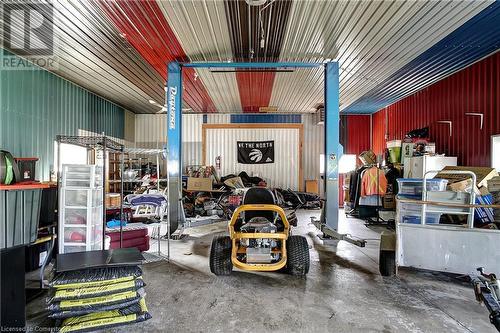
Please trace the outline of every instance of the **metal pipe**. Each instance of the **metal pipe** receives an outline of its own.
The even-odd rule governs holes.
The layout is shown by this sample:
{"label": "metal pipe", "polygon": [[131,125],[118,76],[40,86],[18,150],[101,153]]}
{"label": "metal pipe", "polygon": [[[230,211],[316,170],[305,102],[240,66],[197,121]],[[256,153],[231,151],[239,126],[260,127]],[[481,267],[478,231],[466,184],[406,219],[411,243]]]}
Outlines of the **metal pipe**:
{"label": "metal pipe", "polygon": [[397,198],[398,201],[403,203],[424,204],[435,206],[449,207],[456,208],[485,208],[500,209],[500,205],[498,204],[463,204],[447,203],[432,201],[428,201],[409,199],[405,199]]}
{"label": "metal pipe", "polygon": [[102,135],[103,157],[103,188],[103,214],[102,229],[103,227],[102,234],[102,248],[104,251],[105,247],[106,225],[106,202],[105,198],[106,192],[106,138],[103,131]]}
{"label": "metal pipe", "polygon": [[157,189],[159,193],[160,191],[160,178],[161,180],[160,171],[159,154],[160,153],[156,153],[156,157],[157,171]]}
{"label": "metal pipe", "polygon": [[123,194],[124,190],[124,183],[123,179],[124,169],[124,151],[122,148],[120,155],[120,207],[120,248],[124,247],[123,246],[122,241],[123,243],[123,227],[122,223],[123,215],[123,202],[124,198]]}

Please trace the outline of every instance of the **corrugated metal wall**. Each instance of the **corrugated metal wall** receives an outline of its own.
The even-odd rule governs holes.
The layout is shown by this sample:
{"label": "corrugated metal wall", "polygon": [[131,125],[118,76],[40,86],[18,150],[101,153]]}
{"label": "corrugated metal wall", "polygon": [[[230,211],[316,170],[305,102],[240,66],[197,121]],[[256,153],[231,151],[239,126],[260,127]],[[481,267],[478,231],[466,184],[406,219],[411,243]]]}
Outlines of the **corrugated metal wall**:
{"label": "corrugated metal wall", "polygon": [[372,150],[377,154],[381,154],[386,146],[385,134],[386,132],[386,109],[382,109],[384,110],[379,111],[372,116]]}
{"label": "corrugated metal wall", "polygon": [[[184,165],[191,164],[202,164],[202,156],[201,152],[202,142],[201,134],[202,128],[202,123],[213,124],[227,124],[231,123],[231,114],[208,114],[203,115],[193,114],[183,114],[183,161]],[[319,157],[323,153],[324,141],[323,125],[317,125],[317,120],[314,114],[303,114],[301,117],[304,130],[303,169],[304,179],[319,179],[320,162]],[[141,147],[161,147],[166,141],[166,114],[159,115],[137,114],[135,120],[135,132],[136,146]],[[286,123],[297,119],[296,115],[288,115],[291,119],[285,119]]]}
{"label": "corrugated metal wall", "polygon": [[[387,108],[388,117],[387,130],[389,140],[402,138],[406,132],[412,129],[429,126],[431,139],[436,142],[436,152],[458,157],[459,164],[473,166],[489,166],[491,150],[490,143],[491,135],[500,134],[500,51],[485,59],[431,86],[392,105]],[[379,144],[384,141],[383,111],[375,114],[373,120],[374,130],[373,134],[374,148],[379,153],[383,147]],[[480,128],[480,118],[476,116],[469,116],[464,113],[482,113],[484,118],[483,129]],[[451,137],[448,124],[436,123],[441,120],[452,121],[452,128]]]}
{"label": "corrugated metal wall", "polygon": [[208,115],[203,116],[205,117],[204,122],[206,123],[213,124],[217,124],[230,123],[231,121],[231,115],[229,114],[212,114]]}
{"label": "corrugated metal wall", "polygon": [[324,125],[318,125],[316,116],[312,114],[304,114],[302,117],[302,123],[304,127],[303,156],[303,164],[304,180],[310,180],[319,179],[320,175],[320,155],[324,153]]}
{"label": "corrugated metal wall", "polygon": [[136,147],[145,148],[161,148],[166,143],[166,139],[167,127],[166,128],[167,121],[166,114],[135,114],[135,137]]}
{"label": "corrugated metal wall", "polygon": [[[57,135],[77,135],[79,128],[99,133],[104,132],[109,135],[120,138],[124,138],[124,110],[120,107],[87,91],[82,88],[44,70],[34,67],[29,69],[0,71],[0,129],[0,147],[13,153],[14,156],[30,157],[34,156],[40,158],[37,167],[36,177],[41,180],[49,180],[53,162],[54,144]],[[0,62],[3,57],[2,49],[0,51]]]}
{"label": "corrugated metal wall", "polygon": [[[299,128],[207,128],[205,145],[206,149],[206,163],[214,165],[217,156],[221,156],[221,175],[237,174],[244,170],[251,176],[258,176],[266,180],[268,186],[273,187],[290,188],[296,190],[299,188],[299,171],[300,167],[299,158],[299,151],[300,133]],[[237,162],[237,152],[236,145],[237,141],[265,141],[267,140],[274,140],[274,162],[267,164],[241,164]]]}
{"label": "corrugated metal wall", "polygon": [[232,114],[231,117],[231,123],[301,123],[301,114]]}
{"label": "corrugated metal wall", "polygon": [[[203,115],[193,114],[183,114],[183,164],[202,164],[202,123],[213,124],[231,124],[231,114],[208,114]],[[305,180],[320,179],[320,157],[324,149],[324,126],[317,124],[317,118],[315,114],[302,114],[301,119],[304,130],[302,161],[303,165],[303,176]],[[135,128],[136,146],[141,147],[161,147],[166,140],[165,136],[166,130],[166,115],[146,115],[137,114],[135,120]],[[342,117],[346,128],[346,138],[344,144],[345,153],[357,154],[370,148],[370,115],[347,115]],[[296,120],[296,115],[286,115],[291,118],[279,121],[291,122]],[[251,115],[255,117],[259,115]]]}
{"label": "corrugated metal wall", "polygon": [[371,137],[371,115],[349,115],[346,117],[347,125],[347,133],[346,144],[344,148],[344,154],[354,154],[358,155],[362,152],[366,150],[370,149]]}
{"label": "corrugated metal wall", "polygon": [[[166,130],[167,119],[166,114],[135,114],[135,146],[143,148],[162,148],[166,143]],[[202,144],[201,135],[201,131],[203,120],[203,115],[199,114],[184,114],[182,120],[182,128],[183,144],[182,155],[184,165],[201,164],[202,160],[201,149]]]}
{"label": "corrugated metal wall", "polygon": [[201,164],[202,160],[202,132],[203,116],[195,114],[188,114],[183,116],[182,131],[183,141],[182,152],[183,156],[182,156],[184,165],[196,165]]}

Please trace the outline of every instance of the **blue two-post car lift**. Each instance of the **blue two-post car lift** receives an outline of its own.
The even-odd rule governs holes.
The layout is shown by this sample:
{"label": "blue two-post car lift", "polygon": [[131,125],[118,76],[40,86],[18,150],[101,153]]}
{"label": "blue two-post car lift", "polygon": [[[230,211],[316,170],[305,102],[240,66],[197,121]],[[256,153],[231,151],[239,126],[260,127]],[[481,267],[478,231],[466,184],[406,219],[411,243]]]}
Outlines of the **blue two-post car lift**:
{"label": "blue two-post car lift", "polygon": [[169,181],[168,185],[169,219],[170,225],[174,227],[184,223],[181,198],[182,198],[182,113],[182,68],[237,69],[250,69],[254,71],[271,69],[282,70],[304,68],[324,67],[324,100],[325,118],[324,122],[325,140],[325,164],[324,191],[326,200],[321,220],[315,220],[314,224],[322,231],[325,236],[347,241],[359,246],[364,246],[365,241],[353,239],[345,235],[338,233],[338,198],[339,194],[338,163],[343,152],[343,148],[339,143],[339,130],[340,126],[339,109],[339,64],[331,61],[322,63],[286,62],[267,62],[237,63],[225,62],[189,63],[169,62],[168,67],[168,78],[166,94],[167,120],[167,169]]}

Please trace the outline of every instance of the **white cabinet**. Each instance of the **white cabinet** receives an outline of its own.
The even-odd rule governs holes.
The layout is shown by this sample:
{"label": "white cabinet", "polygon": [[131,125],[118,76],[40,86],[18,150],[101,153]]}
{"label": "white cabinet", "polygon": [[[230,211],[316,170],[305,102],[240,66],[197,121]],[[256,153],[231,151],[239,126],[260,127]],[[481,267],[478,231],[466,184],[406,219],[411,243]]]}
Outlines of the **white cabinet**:
{"label": "white cabinet", "polygon": [[404,163],[404,178],[423,178],[425,172],[433,170],[442,170],[446,166],[457,166],[457,157],[433,156],[426,155],[417,157],[405,158]]}
{"label": "white cabinet", "polygon": [[59,191],[59,253],[65,253],[98,250],[102,249],[103,217],[103,176],[102,167],[91,165],[62,165],[62,176]]}

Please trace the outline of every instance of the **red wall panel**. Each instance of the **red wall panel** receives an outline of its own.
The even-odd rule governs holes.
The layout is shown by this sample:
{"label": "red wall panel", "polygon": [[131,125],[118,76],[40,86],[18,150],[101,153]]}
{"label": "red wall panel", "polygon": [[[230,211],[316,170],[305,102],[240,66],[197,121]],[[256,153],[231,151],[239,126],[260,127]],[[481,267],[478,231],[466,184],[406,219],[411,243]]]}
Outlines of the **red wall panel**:
{"label": "red wall panel", "polygon": [[385,139],[386,128],[385,130],[386,124],[385,126],[386,118],[386,110],[384,109],[372,115],[372,149],[377,155],[382,153],[386,146]]}
{"label": "red wall panel", "polygon": [[362,152],[370,149],[371,121],[371,115],[349,115],[346,117],[347,127],[346,140],[344,149],[344,153],[349,154],[354,154],[358,155]]}
{"label": "red wall panel", "polygon": [[[406,133],[412,129],[429,126],[431,139],[436,145],[436,151],[451,156],[457,156],[460,165],[479,166],[490,166],[491,135],[500,134],[500,52],[499,52],[418,92],[374,114],[373,119],[373,148],[376,153],[381,153],[385,145],[384,133],[385,123],[385,111],[388,117],[387,128],[388,140],[402,139]],[[468,116],[464,113],[482,113],[484,118],[483,129],[480,128],[480,119],[476,116]],[[450,137],[449,125],[438,123],[439,120],[452,121],[452,129]]]}
{"label": "red wall panel", "polygon": [[[344,146],[344,154],[354,154],[358,155],[364,151],[370,149],[371,131],[371,115],[341,115],[341,122],[342,127],[341,132],[341,142]],[[343,206],[344,202],[343,197],[343,187],[344,175],[339,173],[339,206]]]}

